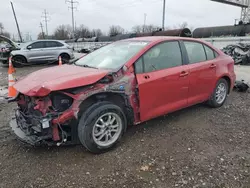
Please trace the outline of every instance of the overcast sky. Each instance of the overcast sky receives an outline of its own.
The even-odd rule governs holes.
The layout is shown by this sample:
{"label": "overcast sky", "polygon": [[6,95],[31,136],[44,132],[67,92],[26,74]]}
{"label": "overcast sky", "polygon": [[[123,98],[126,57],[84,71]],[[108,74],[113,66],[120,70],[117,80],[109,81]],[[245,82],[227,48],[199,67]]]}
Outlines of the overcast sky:
{"label": "overcast sky", "polygon": [[[107,31],[110,25],[119,25],[129,31],[131,27],[137,24],[143,24],[144,16],[145,12],[147,15],[147,24],[152,24],[161,26],[162,20],[162,4],[163,0],[78,0],[79,2],[75,15],[76,25],[84,24],[90,28],[99,28],[105,31]],[[240,8],[213,2],[209,0],[166,0],[166,18],[165,25],[168,27],[176,26],[184,22],[184,21],[194,28],[207,26],[230,25],[234,24],[234,19],[239,18],[240,16]],[[28,31],[34,40],[40,31],[39,23],[42,21],[42,12],[46,9],[49,13],[50,21],[48,24],[48,28],[49,34],[52,34],[57,25],[64,24],[71,24],[71,13],[65,0],[12,0],[15,8],[21,31],[25,35]],[[4,23],[5,30],[13,34],[17,35],[17,31],[9,0],[1,0],[0,11],[0,22]]]}

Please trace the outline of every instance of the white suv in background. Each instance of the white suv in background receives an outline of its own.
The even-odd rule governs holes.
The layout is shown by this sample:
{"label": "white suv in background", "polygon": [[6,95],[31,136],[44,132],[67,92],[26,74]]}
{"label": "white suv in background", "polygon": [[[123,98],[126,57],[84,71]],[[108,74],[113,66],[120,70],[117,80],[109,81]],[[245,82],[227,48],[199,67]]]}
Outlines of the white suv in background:
{"label": "white suv in background", "polygon": [[61,41],[55,40],[36,40],[38,41],[34,41],[27,43],[23,44],[20,48],[20,50],[12,50],[11,54],[13,58],[13,62],[14,66],[23,66],[29,64],[50,63],[57,61],[59,56],[61,56],[64,62],[66,62],[74,58],[73,49],[72,47],[71,47],[67,44]]}

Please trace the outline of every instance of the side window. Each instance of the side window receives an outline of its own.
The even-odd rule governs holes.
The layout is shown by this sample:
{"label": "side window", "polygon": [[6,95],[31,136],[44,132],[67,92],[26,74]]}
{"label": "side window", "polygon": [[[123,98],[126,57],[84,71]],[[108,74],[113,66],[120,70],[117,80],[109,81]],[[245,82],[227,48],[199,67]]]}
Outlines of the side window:
{"label": "side window", "polygon": [[142,61],[143,58],[142,57],[138,59],[135,63],[135,72],[138,74],[143,73],[143,59]]}
{"label": "side window", "polygon": [[42,42],[37,42],[33,43],[30,45],[28,46],[31,46],[33,50],[34,49],[42,48],[46,47],[44,46],[44,42],[40,41]]}
{"label": "side window", "polygon": [[190,42],[184,41],[184,44],[186,48],[189,60],[189,62],[190,64],[206,61],[206,55],[202,44],[197,42]]}
{"label": "side window", "polygon": [[209,47],[205,45],[204,46],[207,57],[207,60],[210,60],[215,59],[215,54],[214,50],[213,50]]}
{"label": "side window", "polygon": [[57,42],[53,41],[46,41],[46,48],[49,48],[58,47],[58,46]]}
{"label": "side window", "polygon": [[143,55],[143,60],[142,58],[144,65],[144,72],[152,72],[152,71],[165,69],[182,65],[182,57],[180,48],[179,43],[178,41],[172,41],[168,42],[165,42],[157,45],[153,47],[147,52]]}
{"label": "side window", "polygon": [[62,43],[58,42],[55,41],[57,47],[61,47],[64,46]]}

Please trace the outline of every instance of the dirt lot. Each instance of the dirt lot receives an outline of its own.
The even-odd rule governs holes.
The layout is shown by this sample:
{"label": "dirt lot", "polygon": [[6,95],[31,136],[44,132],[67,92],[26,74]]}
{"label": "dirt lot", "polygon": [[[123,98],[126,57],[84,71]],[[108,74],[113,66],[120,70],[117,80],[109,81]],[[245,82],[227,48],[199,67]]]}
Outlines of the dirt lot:
{"label": "dirt lot", "polygon": [[[250,93],[239,93],[233,92],[224,107],[217,109],[210,109],[203,105],[199,105],[129,128],[118,147],[112,151],[101,155],[94,155],[89,153],[81,146],[42,148],[30,148],[19,143],[11,133],[8,123],[14,104],[6,104],[0,99],[0,188],[16,188],[66,187],[89,188],[101,187],[118,188],[122,187],[133,188],[147,187],[156,188],[187,187],[196,188],[200,187],[231,188],[250,187]],[[0,86],[5,86],[7,82],[7,68],[0,68]],[[43,67],[17,69],[18,77]]]}

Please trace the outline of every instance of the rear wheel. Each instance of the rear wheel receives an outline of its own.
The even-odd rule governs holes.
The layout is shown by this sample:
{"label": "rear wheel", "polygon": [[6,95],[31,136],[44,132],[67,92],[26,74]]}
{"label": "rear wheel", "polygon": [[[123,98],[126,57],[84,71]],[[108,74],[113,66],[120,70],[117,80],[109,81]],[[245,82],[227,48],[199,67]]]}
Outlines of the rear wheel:
{"label": "rear wheel", "polygon": [[64,64],[67,63],[65,64],[69,63],[70,59],[70,56],[68,54],[64,53],[60,55],[62,60],[62,63]]}
{"label": "rear wheel", "polygon": [[114,147],[118,142],[122,136],[124,132],[126,124],[126,118],[121,108],[109,102],[99,102],[90,107],[82,116],[79,123],[78,128],[78,134],[80,142],[92,153],[102,153],[107,151]]}
{"label": "rear wheel", "polygon": [[213,107],[215,108],[220,107],[225,103],[227,96],[229,88],[229,86],[228,82],[224,79],[223,78],[221,79],[217,82],[216,87],[208,102],[209,106]]}
{"label": "rear wheel", "polygon": [[12,60],[13,66],[16,67],[22,67],[27,64],[27,61],[25,57],[21,56],[14,56]]}

